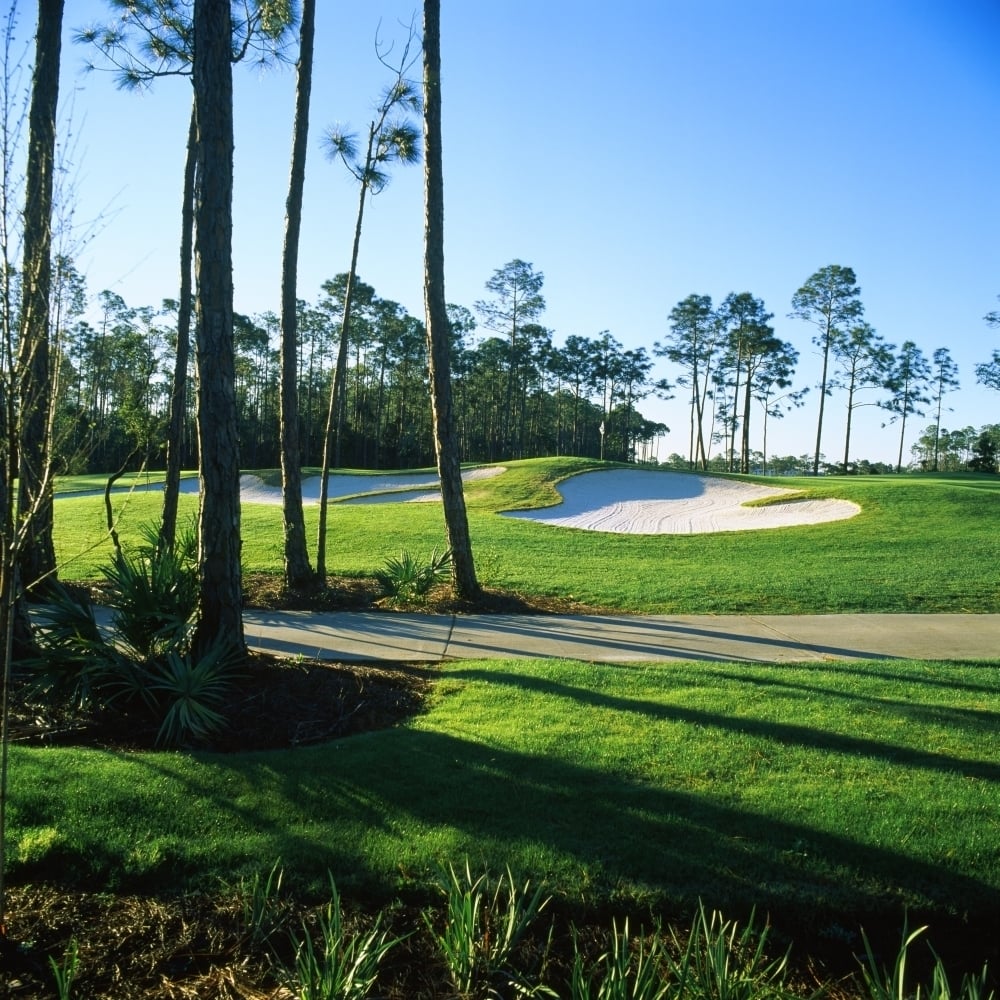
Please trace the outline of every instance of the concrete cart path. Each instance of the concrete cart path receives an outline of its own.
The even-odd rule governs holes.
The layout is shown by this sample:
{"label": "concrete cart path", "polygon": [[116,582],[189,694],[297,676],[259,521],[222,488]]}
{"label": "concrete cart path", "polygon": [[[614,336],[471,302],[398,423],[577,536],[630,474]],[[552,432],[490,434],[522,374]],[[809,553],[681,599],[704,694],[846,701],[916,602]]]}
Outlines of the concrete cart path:
{"label": "concrete cart path", "polygon": [[778,662],[895,658],[974,660],[1000,658],[1000,615],[953,614],[921,615],[917,614],[628,616],[462,615],[374,612],[272,612],[249,610],[244,615],[246,641],[251,648],[291,656],[340,661],[381,661],[428,662],[476,658],[566,658],[605,662],[696,660]]}

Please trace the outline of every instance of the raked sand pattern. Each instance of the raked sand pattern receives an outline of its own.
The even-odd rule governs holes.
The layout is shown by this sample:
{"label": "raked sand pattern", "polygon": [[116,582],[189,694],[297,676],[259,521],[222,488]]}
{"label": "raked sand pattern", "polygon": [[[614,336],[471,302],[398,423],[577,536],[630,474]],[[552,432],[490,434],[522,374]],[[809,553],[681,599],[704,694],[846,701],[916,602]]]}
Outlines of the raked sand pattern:
{"label": "raked sand pattern", "polygon": [[[555,526],[614,533],[639,534],[687,534],[750,530],[807,525],[847,519],[859,514],[860,506],[848,501],[795,499],[795,491],[690,473],[620,469],[580,473],[557,485],[563,502],[550,508],[506,512],[505,516],[531,520]],[[397,473],[362,475],[331,473],[327,500],[339,503],[433,502],[441,500],[437,477],[434,473]],[[241,499],[249,503],[281,504],[281,489],[264,484],[257,476],[247,474],[240,477]],[[506,469],[497,466],[471,469],[462,474],[467,483],[502,474]],[[318,504],[320,477],[309,477],[302,484],[304,503]],[[761,506],[745,506],[748,502],[787,495],[790,499]],[[182,492],[198,492],[198,479],[183,480]],[[163,489],[159,483],[150,489]]]}
{"label": "raked sand pattern", "polygon": [[[433,473],[395,473],[363,475],[331,473],[328,479],[328,501],[354,504],[396,502],[431,502],[440,500],[438,477]],[[281,504],[281,488],[265,485],[258,476],[243,474],[239,482],[242,502]],[[315,504],[319,502],[321,477],[315,476],[302,480],[303,503]],[[506,471],[503,467],[486,467],[468,470],[462,474],[463,483],[494,477]]]}
{"label": "raked sand pattern", "polygon": [[[506,516],[532,520],[549,525],[615,533],[640,534],[686,534],[752,530],[813,524],[852,518],[861,511],[856,503],[835,499],[818,500],[794,499],[795,491],[696,474],[635,469],[594,471],[575,475],[557,485],[564,502],[550,508],[508,512]],[[343,503],[425,502],[440,500],[436,477],[397,474],[382,476],[330,475],[329,499],[344,498]],[[466,482],[495,476],[505,471],[501,466],[470,470],[462,475]],[[270,500],[250,496],[254,491],[247,482],[242,488],[245,501],[280,502],[280,491],[274,490]],[[303,495],[318,501],[319,477],[303,482]],[[745,506],[750,501],[789,495],[790,500],[761,506]]]}
{"label": "raked sand pattern", "polygon": [[763,506],[745,506],[747,502],[786,495],[794,498],[794,491],[696,474],[642,470],[607,470],[579,474],[557,484],[564,501],[560,505],[540,510],[507,512],[507,516],[537,521],[551,525],[595,531],[634,534],[687,534],[750,530],[806,525],[852,518],[861,508],[852,502],[834,499],[818,500],[795,499]]}

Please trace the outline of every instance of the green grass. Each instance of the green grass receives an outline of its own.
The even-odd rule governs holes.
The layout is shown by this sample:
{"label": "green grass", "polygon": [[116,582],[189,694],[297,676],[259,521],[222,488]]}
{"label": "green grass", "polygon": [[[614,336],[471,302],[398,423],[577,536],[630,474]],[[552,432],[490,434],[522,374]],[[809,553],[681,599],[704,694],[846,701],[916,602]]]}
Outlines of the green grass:
{"label": "green grass", "polygon": [[[104,493],[109,477],[109,473],[60,476],[55,477],[54,488],[57,493],[70,494],[98,490]],[[165,474],[161,471],[150,471],[148,472],[127,472],[115,481],[113,488],[117,490],[163,483]],[[191,471],[182,473],[182,478],[196,478],[198,473]]]}
{"label": "green grass", "polygon": [[[9,872],[13,883],[44,879],[120,892],[214,887],[270,870],[277,857],[301,887],[322,894],[330,872],[344,892],[386,902],[407,894],[424,901],[443,865],[465,863],[543,882],[562,905],[617,911],[691,912],[698,898],[735,916],[755,906],[791,934],[822,942],[873,924],[899,928],[907,912],[932,926],[968,927],[979,943],[1000,905],[1000,770],[995,751],[1000,709],[997,663],[837,662],[788,666],[749,664],[594,665],[568,661],[495,660],[442,666],[430,710],[404,726],[289,752],[205,755],[14,747],[11,756]],[[1000,611],[998,477],[940,476],[774,480],[770,483],[860,503],[859,517],[826,525],[700,536],[621,536],[561,529],[500,516],[501,511],[557,503],[557,480],[597,463],[562,459],[511,463],[507,474],[467,486],[470,521],[480,576],[489,586],[638,612]],[[370,575],[404,548],[420,557],[443,545],[443,518],[437,504],[333,506],[327,564],[335,575]],[[101,499],[82,497],[57,501],[56,536],[64,580],[93,577],[109,554]],[[244,559],[247,570],[281,572],[280,507],[243,506]],[[160,514],[158,494],[116,499],[126,542]],[[195,516],[197,500],[181,496],[181,518]],[[314,539],[316,510],[309,508],[306,522]]]}
{"label": "green grass", "polygon": [[[555,483],[569,475],[601,464],[579,459],[546,459],[510,463],[505,475],[467,484],[470,529],[479,572],[485,585],[507,591],[573,599],[592,605],[641,613],[1000,612],[1000,586],[995,569],[1000,557],[1000,477],[966,475],[752,479],[802,491],[815,498],[837,497],[858,502],[863,513],[849,520],[811,526],[698,535],[631,536],[572,530],[502,517],[499,512],[558,503]],[[327,565],[332,574],[368,577],[404,549],[423,556],[444,544],[443,518],[438,504],[395,504],[356,506],[337,504],[330,509]],[[66,579],[93,577],[109,552],[101,497],[59,500],[56,519],[56,546]],[[249,504],[243,507],[244,565],[248,571],[282,572],[281,507]],[[137,494],[119,502],[123,538],[133,537],[139,524],[159,516],[161,497]],[[315,546],[316,507],[305,509],[309,544]],[[196,499],[181,497],[182,516],[195,514]]]}
{"label": "green grass", "polygon": [[441,865],[469,857],[474,868],[509,866],[516,874],[544,880],[570,903],[628,900],[691,906],[697,898],[734,913],[753,904],[812,925],[844,913],[902,916],[904,909],[984,917],[1000,905],[1000,802],[995,737],[1000,718],[1000,682],[995,665],[886,661],[780,666],[713,664],[604,666],[565,661],[494,661],[446,666],[429,712],[404,726],[291,752],[210,756],[14,748],[10,762],[11,877],[16,881],[45,877],[121,890],[179,888],[265,871],[280,857],[286,870],[323,887],[329,870],[343,889],[381,896],[428,886]]}

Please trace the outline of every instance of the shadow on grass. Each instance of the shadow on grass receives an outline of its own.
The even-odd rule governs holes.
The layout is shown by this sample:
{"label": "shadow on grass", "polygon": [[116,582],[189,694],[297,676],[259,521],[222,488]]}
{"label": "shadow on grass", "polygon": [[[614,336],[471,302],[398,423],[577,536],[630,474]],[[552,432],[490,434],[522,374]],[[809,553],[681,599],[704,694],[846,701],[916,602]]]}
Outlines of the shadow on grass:
{"label": "shadow on grass", "polygon": [[[329,869],[342,889],[388,899],[401,883],[425,879],[428,866],[469,859],[498,871],[506,864],[538,881],[569,872],[570,890],[610,902],[645,897],[670,908],[690,908],[699,899],[730,914],[745,914],[754,905],[792,938],[814,938],[878,922],[897,930],[908,911],[911,924],[956,930],[973,955],[995,967],[1000,955],[993,924],[1000,907],[1000,886],[948,865],[912,857],[903,844],[865,843],[848,828],[836,833],[754,812],[740,801],[738,790],[722,799],[683,788],[661,787],[614,773],[613,763],[589,768],[552,754],[521,753],[502,745],[415,726],[367,734],[327,745],[288,752],[208,756],[120,755],[121,778],[93,808],[106,811],[109,822],[129,823],[132,814],[149,817],[156,829],[131,831],[137,855],[146,843],[160,855],[140,876],[128,873],[132,861],[105,843],[72,843],[76,861],[94,880],[124,891],[183,880],[204,870],[240,873],[250,859],[281,858],[289,871],[321,886]],[[471,668],[449,672],[449,678],[483,681],[502,691],[513,689],[572,699],[583,709],[593,707],[761,736],[792,746],[828,750],[995,783],[1000,782],[1000,765],[901,747],[787,723],[770,723],[614,696],[537,677]],[[149,808],[148,795],[166,781],[180,783],[193,808],[181,815]],[[995,845],[984,844],[984,866],[995,879]],[[20,781],[45,780],[41,758],[34,776],[19,767]],[[180,843],[204,836],[204,854]],[[57,803],[50,818],[35,821],[59,826]],[[954,830],[956,841],[972,832]]]}
{"label": "shadow on grass", "polygon": [[[658,721],[681,722],[701,726],[708,726],[730,732],[763,737],[787,745],[879,759],[901,766],[931,770],[1000,783],[1000,763],[967,759],[817,729],[809,726],[739,717],[678,706],[607,695],[597,691],[542,678],[502,671],[467,668],[449,672],[449,676],[461,679],[503,684],[544,695],[570,698],[583,705],[623,712],[638,713]],[[998,713],[983,713],[987,716],[1000,721]],[[733,679],[746,683],[749,678],[737,675]],[[823,691],[824,698],[832,692]]]}
{"label": "shadow on grass", "polygon": [[[904,845],[864,843],[846,829],[836,834],[801,823],[757,814],[735,796],[726,801],[677,788],[663,788],[548,756],[534,756],[441,733],[414,729],[389,732],[366,766],[349,755],[339,762],[347,767],[326,783],[318,774],[289,773],[288,799],[327,794],[331,816],[363,811],[374,829],[399,839],[401,866],[422,854],[419,843],[411,855],[410,831],[418,838],[445,831],[456,855],[499,871],[505,863],[539,881],[568,869],[586,894],[611,906],[644,899],[673,914],[691,909],[699,898],[731,915],[747,915],[754,906],[790,939],[817,941],[846,929],[885,933],[891,948],[905,919],[931,925],[931,939],[960,940],[974,961],[1000,961],[993,923],[1000,906],[1000,888],[969,873],[908,855]],[[362,844],[355,858],[348,849],[336,862],[353,873],[366,861]]]}
{"label": "shadow on grass", "polygon": [[[884,709],[912,720],[930,724],[986,727],[1000,733],[1000,711],[931,704],[862,694],[829,687],[791,681],[778,677],[764,677],[724,671],[713,671],[713,677],[763,688],[772,688],[780,692],[798,692],[821,697],[860,703],[876,709]],[[922,686],[926,684],[957,690],[977,692],[1000,698],[1000,690],[990,687],[921,679],[917,683]],[[900,678],[865,670],[854,674],[893,680]],[[796,665],[795,670],[810,669],[811,665]]]}

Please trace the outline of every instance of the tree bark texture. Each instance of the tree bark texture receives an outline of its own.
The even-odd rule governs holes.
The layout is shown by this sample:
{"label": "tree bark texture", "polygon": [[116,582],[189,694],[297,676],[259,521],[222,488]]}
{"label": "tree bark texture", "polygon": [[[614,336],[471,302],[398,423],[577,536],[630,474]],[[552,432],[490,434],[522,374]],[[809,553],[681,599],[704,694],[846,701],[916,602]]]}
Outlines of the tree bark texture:
{"label": "tree bark texture", "polygon": [[63,9],[63,0],[39,0],[35,61],[30,109],[23,234],[22,304],[18,350],[19,458],[19,517],[27,532],[19,557],[22,583],[31,590],[56,572],[52,535],[53,505],[50,459],[50,412],[52,391],[49,344],[51,269],[52,200]]}
{"label": "tree bark texture", "polygon": [[446,527],[452,559],[452,580],[457,597],[468,600],[476,599],[480,592],[475,570],[461,475],[460,453],[452,402],[450,370],[450,325],[447,313],[444,276],[444,212],[441,128],[440,33],[440,0],[425,0],[423,43],[424,73],[425,221],[424,295],[434,439]]}
{"label": "tree bark texture", "polygon": [[286,205],[286,223],[282,262],[281,297],[281,382],[280,386],[282,490],[283,504],[285,582],[291,588],[304,586],[314,579],[308,557],[302,500],[300,435],[298,395],[297,273],[308,136],[314,41],[316,0],[303,0],[289,189]]}
{"label": "tree bark texture", "polygon": [[196,351],[198,374],[197,414],[200,482],[199,539],[200,601],[194,650],[204,652],[216,642],[240,649],[244,644],[241,605],[239,451],[235,383],[232,258],[233,110],[230,0],[196,0],[194,8],[194,82],[198,135],[197,186],[195,219]]}
{"label": "tree bark texture", "polygon": [[190,332],[192,289],[191,269],[194,225],[194,208],[197,154],[197,122],[195,106],[192,102],[185,166],[182,200],[182,224],[180,250],[180,285],[177,320],[177,340],[169,416],[163,514],[160,531],[160,545],[171,549],[175,543],[181,469],[183,462],[183,431],[187,408],[187,373],[190,350]]}

